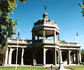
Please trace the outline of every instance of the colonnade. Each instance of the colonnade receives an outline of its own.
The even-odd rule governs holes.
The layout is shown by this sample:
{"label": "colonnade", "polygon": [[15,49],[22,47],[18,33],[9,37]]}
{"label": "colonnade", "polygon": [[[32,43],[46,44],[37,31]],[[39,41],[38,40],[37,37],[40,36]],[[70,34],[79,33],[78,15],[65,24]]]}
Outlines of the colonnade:
{"label": "colonnade", "polygon": [[[11,46],[10,48],[7,48],[5,58],[5,65],[9,64],[10,66],[12,62],[12,53],[15,49],[14,50]],[[23,58],[24,52],[24,48],[20,48],[22,49],[21,56],[21,65],[24,65]]]}
{"label": "colonnade", "polygon": [[[53,65],[56,65],[60,63],[63,63],[63,60],[62,55],[63,57],[62,52],[65,50],[62,50],[54,48],[53,51]],[[12,57],[12,53],[14,49],[11,47],[9,48],[7,48],[6,52],[5,61],[5,65],[9,64],[10,65],[11,65]],[[75,63],[78,64],[81,62],[81,55],[79,50],[75,50],[75,53],[73,55],[74,57],[73,58]],[[48,64],[46,62],[46,51],[49,49],[43,48],[43,65],[44,65]],[[67,50],[67,64],[72,64],[70,62],[71,60],[70,55],[72,51],[73,50]],[[24,65],[24,57],[23,59],[24,53],[24,48],[20,48],[22,49],[21,56],[21,65]],[[31,55],[33,56],[32,60],[33,59],[33,63],[31,64],[35,65],[37,64],[34,62],[36,62],[36,58],[33,57],[37,57],[35,55]],[[35,54],[35,53],[34,52],[34,54]],[[58,55],[57,56],[57,54],[58,54]],[[34,63],[35,63],[36,64],[34,64]]]}
{"label": "colonnade", "polygon": [[[53,65],[56,65],[60,63],[61,63],[62,65],[63,61],[62,55],[63,57],[62,52],[62,50],[55,49],[54,51],[54,55],[53,53],[54,57],[53,60],[54,58],[53,62],[54,60]],[[72,55],[74,55],[73,60],[75,63],[76,64],[80,64],[81,62],[81,54],[79,50],[75,50],[76,52]],[[67,50],[67,55],[66,53],[67,57],[67,63],[68,65],[71,64],[71,60],[70,55],[71,57],[70,53],[71,55],[72,50]],[[46,65],[46,50],[47,49],[43,48],[43,65]],[[58,55],[57,57],[57,53],[58,51]],[[64,50],[63,49],[63,51],[64,51]],[[57,51],[57,52],[56,53],[56,51]]]}
{"label": "colonnade", "polygon": [[[57,40],[56,38],[57,34],[56,36],[56,32],[57,31],[53,30],[53,43],[56,43],[56,39]],[[43,30],[43,43],[45,43],[45,36],[47,40],[46,31],[47,30]],[[32,32],[32,38],[34,44],[35,36],[35,32]],[[59,37],[59,32],[58,35],[58,40],[60,40]],[[39,36],[37,36],[37,40],[39,40]]]}

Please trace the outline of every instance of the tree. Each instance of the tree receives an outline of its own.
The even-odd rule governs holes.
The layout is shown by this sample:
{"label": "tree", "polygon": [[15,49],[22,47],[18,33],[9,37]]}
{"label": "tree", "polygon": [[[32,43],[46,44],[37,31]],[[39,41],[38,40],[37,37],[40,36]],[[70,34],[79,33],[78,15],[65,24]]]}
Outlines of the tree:
{"label": "tree", "polygon": [[13,38],[12,37],[12,35],[16,34],[16,30],[12,29],[18,24],[17,20],[15,21],[14,22],[12,17],[11,19],[8,15],[9,14],[15,14],[12,12],[16,7],[17,9],[17,4],[15,4],[19,1],[23,2],[25,5],[25,1],[27,0],[0,0],[0,44],[1,48],[7,48],[7,44],[8,46],[7,41],[7,37]]}
{"label": "tree", "polygon": [[84,62],[84,49],[82,49],[81,52],[81,61]]}
{"label": "tree", "polygon": [[[84,16],[84,6],[83,8],[82,3],[79,3],[79,5],[82,9],[81,13],[83,14],[83,18]],[[84,4],[84,0],[83,1],[83,6]]]}

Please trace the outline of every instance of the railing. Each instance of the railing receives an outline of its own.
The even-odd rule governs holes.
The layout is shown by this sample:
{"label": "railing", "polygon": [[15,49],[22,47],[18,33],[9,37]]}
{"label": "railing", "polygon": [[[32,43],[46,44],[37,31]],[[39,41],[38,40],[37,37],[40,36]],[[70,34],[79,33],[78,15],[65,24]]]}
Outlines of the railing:
{"label": "railing", "polygon": [[80,46],[80,44],[75,42],[61,42],[57,41],[58,44],[62,46]]}
{"label": "railing", "polygon": [[[18,43],[23,43],[32,44],[32,40],[29,40],[19,39]],[[8,39],[8,43],[17,43],[17,39]]]}
{"label": "railing", "polygon": [[[44,43],[54,43],[54,39],[46,39],[45,38]],[[43,43],[43,39],[39,40],[35,40],[34,43]]]}
{"label": "railing", "polygon": [[54,43],[54,39],[45,39],[45,41],[43,42],[48,43]]}

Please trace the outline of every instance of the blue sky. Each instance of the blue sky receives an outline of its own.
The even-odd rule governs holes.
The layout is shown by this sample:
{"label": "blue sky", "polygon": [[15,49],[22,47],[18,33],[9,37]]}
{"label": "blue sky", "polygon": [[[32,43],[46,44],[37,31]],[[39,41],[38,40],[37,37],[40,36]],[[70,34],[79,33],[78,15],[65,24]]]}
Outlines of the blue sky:
{"label": "blue sky", "polygon": [[[84,25],[83,27],[84,22],[84,18],[82,17],[81,10],[82,10],[80,6],[77,4],[80,2],[82,3],[83,0],[30,0],[25,2],[27,3],[25,4],[24,4],[20,2],[16,3],[18,4],[16,9],[13,12],[15,13],[9,16],[13,18],[13,20],[18,20],[19,24],[13,29],[17,29],[17,31],[19,27],[20,29],[20,38],[25,39],[30,39],[28,40],[32,39],[32,35],[31,31],[34,25],[34,21],[35,22],[39,19],[43,18],[42,16],[45,10],[44,11],[45,7],[44,9],[44,4],[46,1],[46,13],[48,14],[48,18],[52,19],[52,20],[57,22],[57,24],[60,29],[60,40],[63,40],[73,42],[80,42],[81,48],[82,49],[84,49]],[[16,38],[17,36],[18,35],[13,35],[13,38]],[[76,32],[78,32],[78,37],[76,36]]]}

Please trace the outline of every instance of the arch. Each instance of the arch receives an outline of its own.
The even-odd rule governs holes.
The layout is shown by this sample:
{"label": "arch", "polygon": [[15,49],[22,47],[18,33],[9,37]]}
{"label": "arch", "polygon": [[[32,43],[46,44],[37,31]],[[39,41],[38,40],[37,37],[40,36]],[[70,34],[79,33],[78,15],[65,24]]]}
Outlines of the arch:
{"label": "arch", "polygon": [[62,51],[62,58],[63,62],[66,61],[67,61],[67,55],[66,51]]}
{"label": "arch", "polygon": [[71,64],[74,64],[76,61],[76,55],[74,51],[73,50],[70,54],[70,58]]}
{"label": "arch", "polygon": [[[12,53],[12,64],[16,64],[16,53],[17,51],[15,49]],[[18,50],[18,54],[17,64],[21,64],[21,50]]]}
{"label": "arch", "polygon": [[24,65],[31,65],[32,63],[32,54],[31,50],[25,49],[23,59],[24,57]]}
{"label": "arch", "polygon": [[53,64],[53,51],[51,50],[47,50],[46,53],[46,64]]}
{"label": "arch", "polygon": [[41,49],[40,48],[37,52],[36,58],[37,64],[43,64],[43,50]]}

